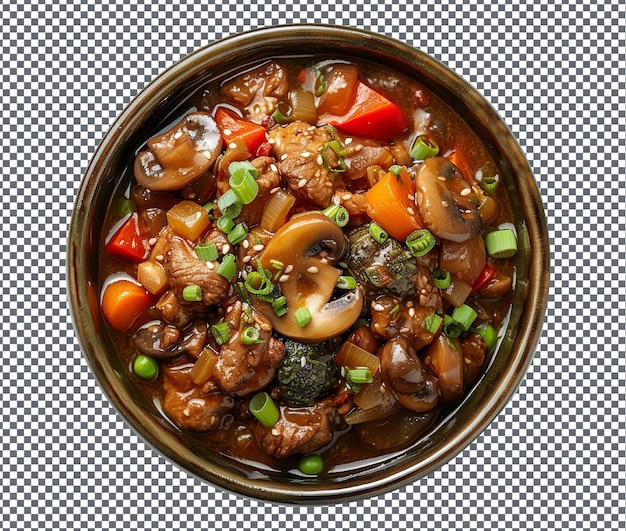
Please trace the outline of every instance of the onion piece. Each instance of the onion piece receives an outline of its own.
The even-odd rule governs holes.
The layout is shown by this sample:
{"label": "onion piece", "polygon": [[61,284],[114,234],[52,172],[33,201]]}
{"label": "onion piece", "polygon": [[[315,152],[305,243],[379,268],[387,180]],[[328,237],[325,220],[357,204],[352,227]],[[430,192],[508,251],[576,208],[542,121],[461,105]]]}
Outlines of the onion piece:
{"label": "onion piece", "polygon": [[437,417],[438,411],[434,410],[424,414],[416,414],[401,407],[391,415],[385,418],[359,424],[356,428],[357,433],[364,443],[379,450],[384,450],[404,445],[410,443],[429,428]]}
{"label": "onion piece", "polygon": [[357,346],[351,343],[346,341],[336,353],[334,359],[335,364],[340,368],[346,366],[351,368],[360,367],[367,367],[373,375],[379,371],[380,365],[380,359],[376,356]]}
{"label": "onion piece", "polygon": [[463,305],[470,294],[472,290],[472,286],[464,282],[455,276],[453,276],[449,287],[442,291],[442,297],[455,307],[459,307]]}
{"label": "onion piece", "polygon": [[260,224],[262,228],[270,232],[275,232],[286,223],[288,214],[295,202],[295,197],[280,188],[275,193],[271,194],[270,198],[264,208]]}
{"label": "onion piece", "polygon": [[397,411],[401,406],[389,392],[381,394],[382,402],[375,406],[368,409],[356,408],[349,412],[349,413],[343,417],[347,424],[354,425],[384,419]]}
{"label": "onion piece", "polygon": [[379,370],[373,376],[373,380],[371,383],[362,385],[360,391],[352,397],[354,402],[361,410],[368,410],[382,404],[385,400],[389,400],[384,396],[390,393],[383,393],[381,374]]}
{"label": "onion piece", "polygon": [[315,97],[312,92],[302,89],[295,89],[290,92],[288,96],[292,111],[291,119],[294,121],[303,121],[312,124],[316,123],[317,119],[317,109],[315,105]]}

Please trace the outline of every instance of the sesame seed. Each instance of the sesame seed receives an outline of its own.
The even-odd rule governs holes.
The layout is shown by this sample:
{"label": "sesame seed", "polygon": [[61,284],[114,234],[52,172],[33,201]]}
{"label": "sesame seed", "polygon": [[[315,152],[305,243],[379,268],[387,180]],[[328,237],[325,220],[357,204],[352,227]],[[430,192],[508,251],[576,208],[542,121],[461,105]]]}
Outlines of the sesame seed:
{"label": "sesame seed", "polygon": [[160,254],[155,257],[155,259],[156,261],[161,262],[164,260],[164,256],[161,254]]}
{"label": "sesame seed", "polygon": [[323,249],[318,253],[321,258],[323,258],[327,257],[329,253],[328,252],[326,249]]}
{"label": "sesame seed", "polygon": [[151,246],[154,246],[156,244],[157,240],[157,238],[153,237],[148,240],[148,244]]}
{"label": "sesame seed", "polygon": [[347,137],[349,138],[346,138],[344,144],[347,145],[351,144],[353,140],[351,137]]}
{"label": "sesame seed", "polygon": [[205,152],[203,153],[205,157],[205,158],[210,159],[212,158],[212,156],[211,152],[207,151],[203,151]]}
{"label": "sesame seed", "polygon": [[438,176],[437,179],[441,181],[446,181],[446,177],[442,176]]}
{"label": "sesame seed", "polygon": [[402,334],[405,334],[409,332],[409,328],[408,327],[405,327],[401,328],[399,332]]}
{"label": "sesame seed", "polygon": [[232,135],[232,130],[225,128],[223,131],[223,135],[227,137],[228,136]]}
{"label": "sesame seed", "polygon": [[315,274],[319,272],[319,271],[318,267],[315,266],[311,266],[307,268],[307,272],[313,274]]}
{"label": "sesame seed", "polygon": [[265,246],[266,245],[260,244],[255,244],[252,248],[254,251],[259,252],[263,250]]}
{"label": "sesame seed", "polygon": [[448,206],[448,202],[444,200],[441,201],[442,206],[447,208]]}
{"label": "sesame seed", "polygon": [[270,163],[270,168],[273,172],[277,172],[278,170],[277,166],[273,163],[271,165]]}
{"label": "sesame seed", "polygon": [[413,208],[409,207],[407,207],[407,212],[411,215],[415,215],[415,212]]}
{"label": "sesame seed", "polygon": [[472,364],[470,359],[468,358],[464,358],[464,360],[465,364],[471,366],[471,364]]}
{"label": "sesame seed", "polygon": [[229,305],[226,310],[226,312],[227,314],[231,312],[233,310],[233,306],[231,305]]}
{"label": "sesame seed", "polygon": [[278,430],[275,428],[274,427],[271,431],[271,433],[274,437],[278,437],[280,434],[279,430]]}
{"label": "sesame seed", "polygon": [[302,188],[307,185],[307,180],[303,178],[304,179],[300,179],[297,186],[298,188]]}
{"label": "sesame seed", "polygon": [[244,264],[245,263],[249,263],[250,262],[252,257],[249,255],[245,255],[247,256],[244,256],[242,260]]}
{"label": "sesame seed", "polygon": [[339,267],[343,268],[341,269],[345,269],[349,266],[348,265],[346,262],[342,261],[338,263]]}
{"label": "sesame seed", "polygon": [[350,199],[351,199],[351,194],[347,193],[342,196],[342,200],[347,201]]}
{"label": "sesame seed", "polygon": [[363,145],[359,144],[360,145],[355,146],[354,150],[355,152],[359,152],[363,149]]}
{"label": "sesame seed", "polygon": [[286,159],[287,159],[288,155],[287,153],[286,153],[282,155],[280,160],[283,161]]}
{"label": "sesame seed", "polygon": [[284,274],[280,276],[278,280],[280,284],[281,283],[285,282],[290,279],[288,274]]}
{"label": "sesame seed", "polygon": [[293,272],[293,265],[290,264],[285,267],[284,272],[285,274],[289,274],[292,270]]}
{"label": "sesame seed", "polygon": [[414,317],[415,315],[415,310],[412,306],[410,309],[409,307],[408,313],[410,317]]}
{"label": "sesame seed", "polygon": [[410,300],[406,302],[406,307],[409,308],[413,307],[414,304],[413,301]]}
{"label": "sesame seed", "polygon": [[281,188],[279,187],[274,187],[276,188],[272,188],[269,193],[271,194],[269,195],[272,195],[278,192]]}
{"label": "sesame seed", "polygon": [[323,164],[323,157],[320,155],[318,155],[316,159],[317,164],[320,166],[324,165]]}
{"label": "sesame seed", "polygon": [[244,249],[248,249],[250,244],[248,240],[246,239],[247,240],[243,240],[242,245]]}
{"label": "sesame seed", "polygon": [[228,147],[231,149],[235,149],[237,148],[237,144],[234,142],[230,143],[229,143]]}
{"label": "sesame seed", "polygon": [[303,158],[307,158],[311,156],[311,153],[307,151],[303,152],[301,154],[302,159]]}
{"label": "sesame seed", "polygon": [[275,138],[270,138],[266,141],[271,144],[275,144],[276,141]]}
{"label": "sesame seed", "polygon": [[208,268],[208,269],[213,270],[215,266],[214,266],[213,262],[209,262],[211,261],[207,262],[206,263],[206,264]]}
{"label": "sesame seed", "polygon": [[307,361],[305,356],[302,356],[300,360],[301,366],[303,369],[306,365],[306,363]]}
{"label": "sesame seed", "polygon": [[341,201],[339,197],[337,196],[333,196],[332,201],[334,205],[339,206],[341,203]]}
{"label": "sesame seed", "polygon": [[180,131],[177,131],[174,135],[174,139],[180,139],[183,134],[183,132],[179,130]]}
{"label": "sesame seed", "polygon": [[222,254],[225,255],[229,253],[230,249],[230,245],[228,244],[224,244],[222,248]]}
{"label": "sesame seed", "polygon": [[377,303],[373,305],[373,308],[374,310],[379,312],[384,311],[385,308],[384,307],[382,304]]}
{"label": "sesame seed", "polygon": [[410,201],[414,201],[415,200],[415,196],[412,194],[408,194],[408,196],[407,196]]}
{"label": "sesame seed", "polygon": [[465,189],[461,190],[460,195],[464,197],[470,194],[471,193],[471,189],[469,188],[463,188]]}

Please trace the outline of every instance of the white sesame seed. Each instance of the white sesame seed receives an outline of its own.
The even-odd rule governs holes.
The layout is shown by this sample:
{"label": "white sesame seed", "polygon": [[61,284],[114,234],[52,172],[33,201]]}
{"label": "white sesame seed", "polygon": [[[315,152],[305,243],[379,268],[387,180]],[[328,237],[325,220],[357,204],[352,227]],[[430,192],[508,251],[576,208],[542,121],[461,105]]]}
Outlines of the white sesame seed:
{"label": "white sesame seed", "polygon": [[324,264],[327,264],[328,262],[328,260],[325,256],[323,259],[322,257],[320,261]]}
{"label": "white sesame seed", "polygon": [[269,195],[272,195],[278,192],[281,188],[279,187],[274,187],[276,188],[272,188],[269,193],[271,194]]}
{"label": "white sesame seed", "polygon": [[334,205],[339,206],[341,203],[341,201],[339,197],[337,196],[333,196],[332,201]]}
{"label": "white sesame seed", "polygon": [[401,328],[399,332],[402,334],[405,334],[409,332],[409,328],[408,327],[405,327]]}
{"label": "white sesame seed", "polygon": [[276,141],[275,138],[270,138],[266,141],[268,141],[268,143],[273,144],[275,144]]}
{"label": "white sesame seed", "polygon": [[164,260],[164,256],[161,254],[160,254],[155,257],[155,259],[156,261],[161,262]]}
{"label": "white sesame seed", "polygon": [[270,163],[270,168],[273,172],[277,172],[278,170],[277,166],[273,163],[271,165]]}
{"label": "white sesame seed", "polygon": [[407,212],[411,215],[415,215],[415,212],[413,208],[411,207],[407,207]]}
{"label": "white sesame seed", "polygon": [[446,181],[446,177],[442,176],[438,176],[437,179],[441,181]]}
{"label": "white sesame seed", "polygon": [[318,267],[315,266],[311,266],[307,268],[307,272],[313,274],[315,274],[319,272],[319,271]]}
{"label": "white sesame seed", "polygon": [[205,157],[205,158],[210,159],[212,158],[212,156],[211,152],[207,151],[203,151],[205,152],[203,153]]}
{"label": "white sesame seed", "polygon": [[320,155],[318,155],[316,159],[317,164],[320,166],[324,165],[323,164],[323,157]]}
{"label": "white sesame seed", "polygon": [[360,145],[355,146],[354,150],[356,151],[354,152],[359,152],[363,149],[363,145],[359,144]]}
{"label": "white sesame seed", "polygon": [[249,255],[245,255],[247,256],[244,256],[242,260],[244,264],[245,263],[249,263],[250,262],[252,257]]}
{"label": "white sesame seed", "polygon": [[290,264],[285,267],[284,272],[285,274],[289,274],[292,270],[293,272],[293,265]]}
{"label": "white sesame seed", "polygon": [[348,265],[346,262],[342,261],[338,263],[339,267],[343,268],[341,269],[345,269],[349,266]]}
{"label": "white sesame seed", "polygon": [[347,145],[351,144],[353,140],[353,138],[349,137],[347,139],[346,137],[344,144]]}
{"label": "white sesame seed", "polygon": [[288,154],[286,153],[282,155],[280,160],[283,161],[288,157]]}
{"label": "white sesame seed", "polygon": [[226,255],[227,254],[229,253],[230,249],[230,245],[228,244],[224,244],[222,248],[222,254]]}
{"label": "white sesame seed", "polygon": [[414,302],[410,300],[406,302],[406,307],[408,308],[412,308],[414,304]]}
{"label": "white sesame seed", "polygon": [[232,135],[232,130],[226,128],[223,130],[223,134],[224,136],[228,136]]}
{"label": "white sesame seed", "polygon": [[307,158],[311,156],[311,153],[307,151],[303,152],[301,154],[302,159],[303,158]]}
{"label": "white sesame seed", "polygon": [[408,194],[408,196],[407,196],[410,201],[414,201],[415,200],[415,196],[412,194]]}
{"label": "white sesame seed", "polygon": [[242,245],[244,249],[248,249],[250,244],[248,240],[246,239],[247,240],[243,240]]}
{"label": "white sesame seed", "polygon": [[271,431],[272,436],[277,437],[280,435],[280,431],[275,428],[274,427]]}
{"label": "white sesame seed", "polygon": [[237,148],[237,144],[234,142],[230,142],[232,143],[229,143],[228,147],[231,149],[235,149]]}
{"label": "white sesame seed", "polygon": [[350,200],[352,196],[350,195],[352,194],[347,193],[342,196],[342,200],[346,201]]}
{"label": "white sesame seed", "polygon": [[464,188],[460,193],[461,196],[466,196],[470,194],[471,193],[471,189],[469,188]]}
{"label": "white sesame seed", "polygon": [[157,238],[153,237],[148,240],[148,244],[151,246],[154,246],[156,244],[157,240]]}
{"label": "white sesame seed", "polygon": [[448,202],[444,200],[441,201],[442,206],[447,208],[448,206]]}
{"label": "white sesame seed", "polygon": [[306,365],[306,363],[307,361],[305,356],[302,356],[300,360],[301,366],[303,369]]}
{"label": "white sesame seed", "polygon": [[255,244],[252,248],[254,251],[259,252],[263,250],[265,246],[266,245],[260,244]]}
{"label": "white sesame seed", "polygon": [[180,139],[183,134],[183,132],[179,130],[180,131],[177,131],[174,135],[174,139]]}
{"label": "white sesame seed", "polygon": [[215,266],[212,261],[211,263],[210,261],[208,262],[206,262],[206,264],[208,268],[208,269],[213,270]]}
{"label": "white sesame seed", "polygon": [[280,276],[278,280],[280,284],[281,283],[285,282],[289,279],[289,275],[285,274],[284,274]]}
{"label": "white sesame seed", "polygon": [[380,311],[378,312],[384,311],[385,308],[384,307],[382,304],[376,303],[375,305],[374,303],[373,309],[376,311]]}
{"label": "white sesame seed", "polygon": [[409,307],[408,313],[410,317],[414,317],[415,315],[415,310],[412,306],[410,309]]}
{"label": "white sesame seed", "polygon": [[226,312],[227,314],[231,312],[233,310],[233,306],[231,305],[229,305],[226,310]]}
{"label": "white sesame seed", "polygon": [[307,185],[307,180],[303,178],[304,179],[300,179],[297,186],[298,188],[302,188]]}

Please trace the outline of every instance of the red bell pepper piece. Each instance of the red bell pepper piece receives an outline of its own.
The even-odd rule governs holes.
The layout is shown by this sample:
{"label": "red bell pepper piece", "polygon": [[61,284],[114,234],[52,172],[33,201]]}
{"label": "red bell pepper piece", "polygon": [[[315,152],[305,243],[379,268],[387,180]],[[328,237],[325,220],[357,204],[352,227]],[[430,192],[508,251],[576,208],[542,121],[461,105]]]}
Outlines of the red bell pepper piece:
{"label": "red bell pepper piece", "polygon": [[328,114],[321,115],[317,122],[321,124],[329,124],[341,131],[351,135],[382,139],[388,139],[398,135],[405,131],[408,125],[405,115],[399,107],[386,97],[359,80],[354,102],[346,114],[339,116]]}
{"label": "red bell pepper piece", "polygon": [[487,264],[483,269],[474,282],[471,293],[475,293],[477,292],[493,278],[496,272],[495,268]]}
{"label": "red bell pepper piece", "polygon": [[138,263],[147,259],[150,254],[150,248],[146,234],[138,215],[137,212],[132,212],[122,223],[120,227],[114,232],[106,244],[106,252],[119,257]]}
{"label": "red bell pepper piece", "polygon": [[262,144],[266,142],[266,129],[260,125],[238,116],[235,112],[220,106],[215,113],[215,119],[220,130],[224,141],[227,145],[235,139],[240,138],[246,145],[252,155],[257,155],[257,151]]}

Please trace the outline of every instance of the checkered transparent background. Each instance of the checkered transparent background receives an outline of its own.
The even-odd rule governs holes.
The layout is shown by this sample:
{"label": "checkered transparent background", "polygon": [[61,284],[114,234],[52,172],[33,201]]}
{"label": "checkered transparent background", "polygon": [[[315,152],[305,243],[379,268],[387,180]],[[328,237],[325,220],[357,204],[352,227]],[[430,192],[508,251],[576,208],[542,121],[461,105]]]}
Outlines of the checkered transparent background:
{"label": "checkered transparent background", "polygon": [[[626,307],[625,264],[626,14],[623,2],[528,1],[383,1],[362,7],[350,1],[223,2],[122,2],[1,0],[2,115],[2,360],[0,371],[2,429],[0,526],[4,529],[193,529],[198,528],[329,529],[626,529]],[[552,291],[544,329],[535,359],[518,392],[485,433],[442,469],[406,488],[373,499],[336,506],[310,508],[269,505],[227,494],[186,475],[139,440],[108,404],[82,358],[68,313],[65,282],[66,231],[82,170],[109,124],[133,95],[158,72],[197,47],[237,31],[284,22],[327,22],[363,27],[402,39],[434,55],[473,83],[501,113],[526,152],[544,198],[552,240]]]}

